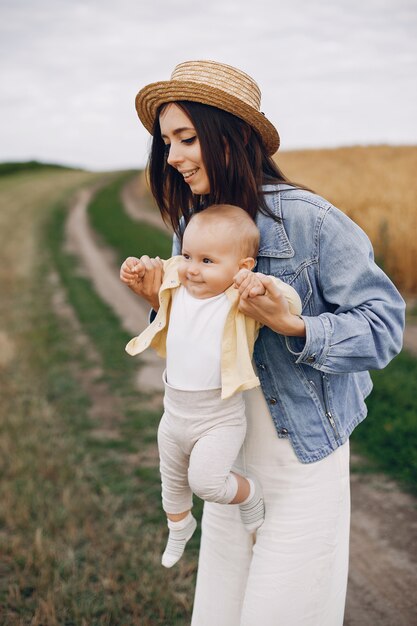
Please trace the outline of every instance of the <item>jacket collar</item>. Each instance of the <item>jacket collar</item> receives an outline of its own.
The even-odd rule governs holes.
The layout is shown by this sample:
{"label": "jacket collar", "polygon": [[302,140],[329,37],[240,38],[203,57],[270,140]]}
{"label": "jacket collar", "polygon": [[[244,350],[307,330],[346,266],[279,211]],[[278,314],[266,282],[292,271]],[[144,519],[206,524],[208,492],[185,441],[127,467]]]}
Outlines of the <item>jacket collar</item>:
{"label": "jacket collar", "polygon": [[282,258],[288,258],[293,257],[295,253],[288,238],[283,222],[281,204],[281,191],[293,188],[290,185],[280,184],[278,185],[265,185],[263,189],[265,193],[265,200],[268,207],[276,216],[280,218],[280,222],[275,221],[270,217],[258,211],[256,219],[256,222],[261,234],[261,241],[258,256]]}

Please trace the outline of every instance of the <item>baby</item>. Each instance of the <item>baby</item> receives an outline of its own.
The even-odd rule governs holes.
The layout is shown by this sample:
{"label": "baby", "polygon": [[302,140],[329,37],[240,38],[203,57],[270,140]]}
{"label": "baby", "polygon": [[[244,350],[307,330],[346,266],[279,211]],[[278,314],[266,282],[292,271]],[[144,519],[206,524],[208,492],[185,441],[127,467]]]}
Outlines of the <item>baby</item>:
{"label": "baby", "polygon": [[[181,255],[163,262],[163,280],[159,293],[160,307],[154,320],[141,334],[130,341],[126,347],[128,354],[137,355],[151,345],[166,360],[164,410],[158,431],[163,507],[168,519],[169,537],[162,559],[164,567],[172,567],[180,558],[196,527],[196,521],[191,513],[193,493],[205,500],[225,504],[239,504],[241,520],[248,532],[255,532],[264,521],[264,503],[260,487],[255,478],[241,475],[231,469],[244,440],[246,429],[245,409],[242,391],[260,385],[251,363],[254,343],[261,324],[239,311],[240,293],[252,298],[264,295],[266,291],[258,275],[252,272],[259,247],[259,232],[252,218],[241,208],[230,205],[214,205],[193,215],[184,232]],[[142,280],[146,272],[145,266],[138,258],[130,257],[121,266],[121,280],[130,286]],[[278,279],[274,279],[293,314],[301,314],[301,303],[296,290]]]}

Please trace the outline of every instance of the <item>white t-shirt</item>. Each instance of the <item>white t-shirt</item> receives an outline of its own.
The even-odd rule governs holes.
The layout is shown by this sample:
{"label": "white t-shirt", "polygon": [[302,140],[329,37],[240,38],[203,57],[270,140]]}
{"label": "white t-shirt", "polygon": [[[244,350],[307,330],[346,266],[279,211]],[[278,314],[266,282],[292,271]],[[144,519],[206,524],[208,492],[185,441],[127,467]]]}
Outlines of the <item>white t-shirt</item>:
{"label": "white t-shirt", "polygon": [[221,387],[221,356],[222,340],[225,323],[230,307],[230,303],[224,293],[210,298],[201,299],[195,298],[188,293],[185,287],[181,285],[173,294],[166,344],[167,355],[166,368],[166,375],[168,384],[176,388],[184,390],[197,390],[216,389]]}

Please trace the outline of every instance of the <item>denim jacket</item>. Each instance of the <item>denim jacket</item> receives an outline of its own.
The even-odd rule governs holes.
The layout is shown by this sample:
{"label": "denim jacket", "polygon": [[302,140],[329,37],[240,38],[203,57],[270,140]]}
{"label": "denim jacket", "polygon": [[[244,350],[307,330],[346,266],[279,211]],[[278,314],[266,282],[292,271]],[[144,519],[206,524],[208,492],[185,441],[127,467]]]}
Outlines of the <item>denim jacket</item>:
{"label": "denim jacket", "polygon": [[[363,231],[343,213],[319,196],[287,185],[265,186],[267,206],[281,219],[280,223],[258,211],[257,220],[261,238],[257,262],[257,271],[275,276],[294,287],[302,300],[302,317],[306,325],[306,338],[285,337],[266,327],[262,327],[255,345],[254,359],[261,384],[278,436],[289,438],[299,460],[304,463],[314,462],[326,456],[346,441],[355,427],[365,418],[367,410],[364,400],[373,388],[368,369],[381,369],[401,350],[405,307],[403,299],[391,281],[375,263],[371,243]],[[174,240],[174,254],[179,253],[179,242]]]}

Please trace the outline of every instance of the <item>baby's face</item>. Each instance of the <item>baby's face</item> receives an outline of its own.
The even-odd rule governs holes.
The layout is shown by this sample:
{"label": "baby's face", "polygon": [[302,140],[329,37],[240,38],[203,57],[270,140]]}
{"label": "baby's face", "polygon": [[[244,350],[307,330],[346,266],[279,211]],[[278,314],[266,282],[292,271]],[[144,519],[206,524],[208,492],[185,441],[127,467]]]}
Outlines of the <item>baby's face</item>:
{"label": "baby's face", "polygon": [[190,222],[184,233],[182,251],[183,258],[178,270],[180,282],[185,286],[187,290],[193,297],[203,299],[218,295],[226,290],[233,282],[233,278],[240,268],[241,257],[240,248],[231,238],[230,229],[226,228],[223,233],[216,232],[206,225],[197,224],[197,220]]}

